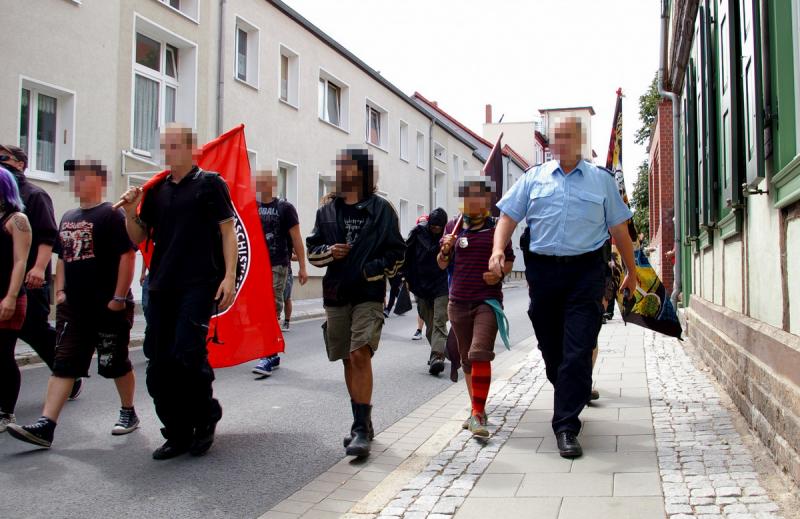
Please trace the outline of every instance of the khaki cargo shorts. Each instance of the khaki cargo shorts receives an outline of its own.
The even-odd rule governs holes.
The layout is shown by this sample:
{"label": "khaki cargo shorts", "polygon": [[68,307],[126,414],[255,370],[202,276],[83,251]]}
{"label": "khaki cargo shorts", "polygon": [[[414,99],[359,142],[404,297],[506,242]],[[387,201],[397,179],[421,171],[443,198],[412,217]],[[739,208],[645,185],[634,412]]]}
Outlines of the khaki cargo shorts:
{"label": "khaki cargo shorts", "polygon": [[382,329],[384,323],[383,304],[379,302],[367,302],[359,304],[338,307],[325,306],[327,319],[323,328],[329,361],[345,360],[350,358],[350,353],[366,345],[369,346],[373,355],[378,348]]}

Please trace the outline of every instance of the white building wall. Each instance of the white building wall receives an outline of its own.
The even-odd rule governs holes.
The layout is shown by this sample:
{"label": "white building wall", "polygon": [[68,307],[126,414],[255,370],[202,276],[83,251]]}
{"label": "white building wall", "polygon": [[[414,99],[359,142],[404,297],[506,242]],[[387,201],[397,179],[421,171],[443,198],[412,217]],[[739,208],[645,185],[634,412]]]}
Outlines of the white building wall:
{"label": "white building wall", "polygon": [[536,143],[535,138],[535,124],[532,120],[527,122],[518,122],[488,123],[483,125],[483,138],[494,144],[501,133],[503,133],[503,144],[510,146],[526,160],[529,164],[537,164],[536,159],[535,147]]}

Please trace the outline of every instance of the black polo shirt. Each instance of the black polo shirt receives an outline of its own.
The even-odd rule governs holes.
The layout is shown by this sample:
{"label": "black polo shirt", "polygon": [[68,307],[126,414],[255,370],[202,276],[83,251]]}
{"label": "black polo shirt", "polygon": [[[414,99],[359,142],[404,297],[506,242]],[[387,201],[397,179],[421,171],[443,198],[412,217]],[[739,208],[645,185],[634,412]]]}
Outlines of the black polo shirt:
{"label": "black polo shirt", "polygon": [[218,174],[205,172],[196,167],[177,184],[169,175],[162,183],[148,190],[143,200],[140,217],[151,230],[154,247],[150,268],[149,290],[161,290],[181,289],[198,284],[218,284],[224,278],[225,266],[219,225],[233,218],[234,210],[227,185]]}

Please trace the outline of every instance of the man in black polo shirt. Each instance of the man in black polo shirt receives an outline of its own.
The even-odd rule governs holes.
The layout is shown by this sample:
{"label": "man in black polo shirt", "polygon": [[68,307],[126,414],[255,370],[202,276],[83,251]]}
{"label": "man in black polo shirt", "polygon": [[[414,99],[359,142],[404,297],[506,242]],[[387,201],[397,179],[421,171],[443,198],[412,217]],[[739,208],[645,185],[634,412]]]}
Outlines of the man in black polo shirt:
{"label": "man in black polo shirt", "polygon": [[[11,172],[17,181],[21,197],[25,207],[25,213],[30,222],[33,233],[32,242],[26,268],[25,284],[27,299],[27,308],[25,321],[18,337],[29,344],[52,371],[55,354],[56,332],[49,322],[50,304],[51,261],[52,251],[58,232],[55,219],[52,200],[45,190],[28,181],[24,173],[28,165],[28,154],[20,147],[3,143],[0,147],[0,164]],[[73,385],[69,399],[77,398],[82,386],[82,379],[78,378]]]}
{"label": "man in black polo shirt", "polygon": [[132,188],[123,195],[127,232],[134,243],[140,243],[150,236],[154,244],[149,281],[149,300],[144,348],[148,362],[146,383],[158,416],[164,425],[162,432],[167,441],[153,453],[153,459],[168,459],[190,451],[192,455],[203,455],[213,443],[215,427],[222,415],[221,405],[213,396],[212,383],[214,375],[207,358],[206,340],[209,321],[217,306],[220,311],[231,305],[234,297],[237,253],[234,225],[234,212],[227,185],[218,174],[201,171],[194,161],[197,155],[196,135],[188,128],[171,124],[162,136],[162,146],[170,174],[164,181],[148,190],[142,201],[140,215],[136,215],[136,208],[142,198],[141,188]]}

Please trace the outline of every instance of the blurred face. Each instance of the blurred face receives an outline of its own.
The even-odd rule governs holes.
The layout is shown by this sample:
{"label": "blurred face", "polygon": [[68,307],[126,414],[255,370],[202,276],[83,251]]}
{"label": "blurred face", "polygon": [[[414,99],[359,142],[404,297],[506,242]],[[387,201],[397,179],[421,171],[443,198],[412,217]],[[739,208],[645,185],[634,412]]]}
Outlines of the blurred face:
{"label": "blurred face", "polygon": [[277,191],[277,176],[272,171],[264,170],[256,171],[254,175],[254,185],[256,193],[259,195],[262,201],[266,202],[274,198]]}
{"label": "blurred face", "polygon": [[18,171],[24,171],[24,163],[16,159],[13,154],[4,148],[0,147],[0,156],[7,157],[3,160],[0,160],[0,164],[7,165]]}
{"label": "blurred face", "polygon": [[92,170],[86,169],[79,169],[74,171],[70,178],[70,183],[73,194],[81,201],[102,199],[103,197],[106,183],[105,179]]}
{"label": "blurred face", "polygon": [[429,229],[431,233],[435,235],[442,234],[443,230],[443,227],[439,225],[428,225]]}
{"label": "blurred face", "polygon": [[487,192],[486,193],[482,187],[474,186],[470,186],[466,192],[464,198],[464,213],[471,217],[477,217],[487,213],[489,210],[491,202],[491,194]]}
{"label": "blurred face", "polygon": [[175,164],[187,164],[192,162],[196,153],[195,140],[194,135],[190,129],[181,127],[168,127],[161,136],[161,147],[164,153],[165,162],[170,165]]}
{"label": "blurred face", "polygon": [[338,160],[337,165],[336,180],[338,192],[344,195],[349,194],[360,195],[362,190],[362,177],[355,161],[347,160]]}
{"label": "blurred face", "polygon": [[582,131],[580,122],[575,118],[570,117],[559,122],[555,128],[551,144],[551,148],[554,156],[559,160],[575,161],[580,160],[582,151],[583,139]]}

